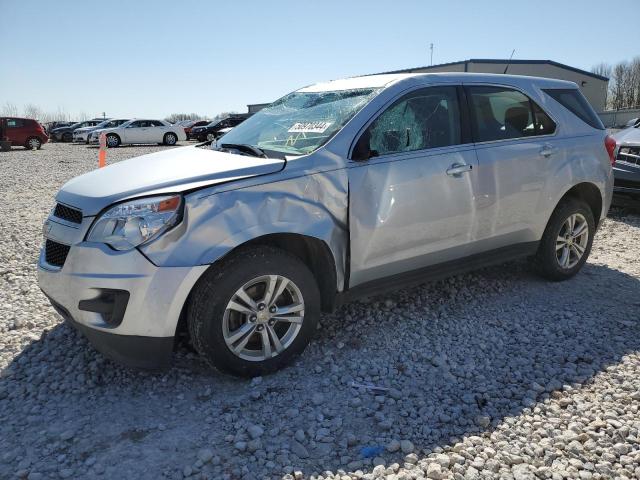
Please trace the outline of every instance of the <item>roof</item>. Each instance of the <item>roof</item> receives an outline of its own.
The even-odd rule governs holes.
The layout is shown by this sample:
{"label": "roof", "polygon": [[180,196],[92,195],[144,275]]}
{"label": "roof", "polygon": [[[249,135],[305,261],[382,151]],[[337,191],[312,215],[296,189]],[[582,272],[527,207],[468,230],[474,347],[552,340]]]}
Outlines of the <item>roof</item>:
{"label": "roof", "polygon": [[398,73],[394,74],[379,74],[354,77],[323,82],[307,86],[296,91],[301,92],[322,92],[348,90],[364,88],[378,88],[386,86],[388,84],[401,79],[419,75],[419,73]]}
{"label": "roof", "polygon": [[506,64],[508,63],[513,65],[520,64],[545,64],[568,70],[608,82],[608,77],[603,76],[564,64],[551,60],[532,60],[484,59],[469,59],[467,60],[457,61],[428,66],[422,66],[380,73],[384,75],[389,74],[409,73],[419,69],[421,70],[435,68],[439,68],[449,66],[473,63],[480,64]]}

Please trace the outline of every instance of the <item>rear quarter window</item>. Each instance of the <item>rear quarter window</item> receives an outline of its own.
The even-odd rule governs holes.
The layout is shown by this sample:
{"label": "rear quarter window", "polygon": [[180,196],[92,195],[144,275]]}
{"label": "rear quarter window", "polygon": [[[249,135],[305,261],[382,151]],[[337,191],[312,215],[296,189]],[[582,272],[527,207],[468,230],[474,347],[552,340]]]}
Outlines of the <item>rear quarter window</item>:
{"label": "rear quarter window", "polygon": [[566,108],[583,121],[592,127],[601,130],[605,130],[604,126],[599,118],[591,106],[578,89],[544,89],[543,91],[548,95]]}

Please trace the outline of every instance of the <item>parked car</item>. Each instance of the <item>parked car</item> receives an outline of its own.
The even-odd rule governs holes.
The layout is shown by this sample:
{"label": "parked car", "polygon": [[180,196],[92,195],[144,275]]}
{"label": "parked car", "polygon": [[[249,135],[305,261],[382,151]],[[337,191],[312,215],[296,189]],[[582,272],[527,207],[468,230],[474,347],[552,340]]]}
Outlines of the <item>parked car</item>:
{"label": "parked car", "polygon": [[79,143],[89,143],[91,133],[98,130],[111,128],[119,126],[129,121],[131,119],[108,119],[94,126],[78,128],[73,133],[73,141]]}
{"label": "parked car", "polygon": [[110,149],[125,144],[146,144],[157,143],[167,145],[174,145],[179,141],[186,141],[186,135],[183,128],[162,120],[132,119],[116,127],[98,130],[92,133],[90,143],[98,143],[100,134],[105,133],[107,145]]}
{"label": "parked car", "polygon": [[87,127],[91,127],[95,126],[104,121],[104,119],[93,119],[85,121],[76,123],[69,126],[63,127],[59,127],[51,130],[50,135],[52,141],[69,142],[73,141],[73,132],[80,128]]}
{"label": "parked car", "polygon": [[224,129],[235,127],[251,116],[251,114],[233,114],[221,120],[217,120],[209,123],[205,126],[193,127],[190,133],[190,137],[198,140],[199,142],[210,141],[220,137],[222,134],[219,132]]}
{"label": "parked car", "polygon": [[637,123],[630,127],[615,133],[613,136],[616,142],[616,159],[613,169],[615,178],[614,185],[614,193],[633,198],[637,200],[640,199],[640,123]]}
{"label": "parked car", "polygon": [[303,350],[316,330],[320,313],[355,298],[529,255],[540,275],[555,281],[574,277],[588,258],[596,229],[610,208],[614,143],[574,82],[519,76],[451,73],[366,76],[313,85],[287,95],[259,112],[210,145],[193,145],[123,161],[70,180],[56,195],[56,205],[44,227],[45,239],[38,266],[39,284],[58,312],[87,336],[98,349],[120,362],[139,367],[167,365],[176,336],[185,330],[194,346],[211,365],[229,373],[251,376],[271,372],[287,364]]}
{"label": "parked car", "polygon": [[43,125],[45,129],[45,131],[49,136],[49,134],[52,130],[57,128],[70,126],[79,122],[54,121],[56,122],[48,122]]}
{"label": "parked car", "polygon": [[43,144],[48,142],[49,138],[45,132],[44,127],[37,121],[32,119],[13,117],[0,117],[0,129],[2,132],[0,135],[0,141],[5,137],[11,142],[11,146],[23,146],[28,149],[40,149]]}
{"label": "parked car", "polygon": [[190,135],[193,127],[194,128],[209,125],[207,124],[212,123],[208,120],[201,120],[197,121],[194,121],[189,123],[183,126],[188,141],[190,139]]}

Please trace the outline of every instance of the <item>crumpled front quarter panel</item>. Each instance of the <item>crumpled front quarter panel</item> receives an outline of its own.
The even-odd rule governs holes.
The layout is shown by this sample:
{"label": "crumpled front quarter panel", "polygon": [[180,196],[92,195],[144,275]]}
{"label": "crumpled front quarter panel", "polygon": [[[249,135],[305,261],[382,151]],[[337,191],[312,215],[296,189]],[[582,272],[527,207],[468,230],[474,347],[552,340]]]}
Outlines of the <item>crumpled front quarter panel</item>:
{"label": "crumpled front quarter panel", "polygon": [[344,286],[345,257],[348,239],[348,176],[343,168],[286,179],[228,190],[220,188],[209,191],[196,192],[186,197],[185,219],[178,227],[143,248],[143,253],[155,264],[161,266],[189,266],[210,264],[221,258],[231,250],[248,241],[267,234],[290,233],[305,235],[324,241],[334,256],[339,291]]}

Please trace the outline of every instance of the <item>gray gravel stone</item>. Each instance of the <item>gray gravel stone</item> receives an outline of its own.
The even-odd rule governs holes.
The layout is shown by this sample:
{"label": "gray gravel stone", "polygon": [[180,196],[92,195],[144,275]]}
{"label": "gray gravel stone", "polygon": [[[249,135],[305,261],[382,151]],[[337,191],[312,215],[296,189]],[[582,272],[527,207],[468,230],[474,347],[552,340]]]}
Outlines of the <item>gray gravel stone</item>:
{"label": "gray gravel stone", "polygon": [[[550,284],[532,276],[526,262],[515,262],[351,303],[322,316],[316,338],[294,365],[275,374],[246,381],[214,373],[186,346],[179,344],[171,368],[163,372],[139,372],[120,367],[99,354],[55,313],[35,282],[42,223],[52,208],[57,189],[72,177],[95,169],[98,150],[81,145],[45,144],[41,150],[0,153],[0,219],[0,478],[171,478],[260,479],[264,478],[367,479],[413,479],[566,478],[577,479],[640,478],[640,403],[640,299],[640,263],[635,245],[640,245],[640,214],[617,208],[599,227],[588,263],[572,281]],[[109,149],[108,163],[167,149],[156,146]],[[366,459],[362,447],[385,447]]]}

